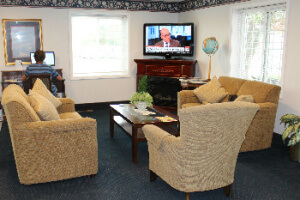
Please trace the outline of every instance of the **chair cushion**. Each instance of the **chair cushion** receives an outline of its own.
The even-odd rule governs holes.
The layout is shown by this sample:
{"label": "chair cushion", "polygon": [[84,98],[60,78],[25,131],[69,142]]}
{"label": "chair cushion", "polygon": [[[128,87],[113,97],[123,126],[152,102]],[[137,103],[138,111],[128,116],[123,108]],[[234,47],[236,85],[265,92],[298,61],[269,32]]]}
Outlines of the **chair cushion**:
{"label": "chair cushion", "polygon": [[193,90],[194,94],[196,95],[200,102],[204,102],[203,101],[210,103],[215,103],[219,102],[226,97],[228,93],[226,91],[220,84],[217,79],[215,75],[212,80],[208,83]]}
{"label": "chair cushion", "polygon": [[237,101],[242,101],[247,102],[254,103],[254,99],[252,95],[242,95],[238,96],[234,101],[236,102]]}
{"label": "chair cushion", "polygon": [[62,105],[61,101],[58,99],[51,93],[40,79],[37,79],[33,86],[32,91],[33,91],[43,96],[51,102],[55,107],[56,108],[60,106],[61,105]]}
{"label": "chair cushion", "polygon": [[56,108],[54,106],[50,101],[43,96],[31,90],[30,90],[28,95],[29,101],[31,105],[42,121],[48,121],[55,120],[59,120],[60,118]]}

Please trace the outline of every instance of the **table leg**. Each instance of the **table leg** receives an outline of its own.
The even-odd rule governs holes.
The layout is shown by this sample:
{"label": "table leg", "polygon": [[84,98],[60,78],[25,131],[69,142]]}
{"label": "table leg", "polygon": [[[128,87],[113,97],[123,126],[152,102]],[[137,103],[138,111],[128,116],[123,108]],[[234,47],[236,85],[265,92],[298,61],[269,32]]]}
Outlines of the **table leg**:
{"label": "table leg", "polygon": [[110,135],[112,139],[114,136],[114,112],[112,108],[110,108]]}
{"label": "table leg", "polygon": [[138,163],[137,162],[137,133],[138,129],[137,127],[133,125],[132,128],[132,159],[134,164]]}

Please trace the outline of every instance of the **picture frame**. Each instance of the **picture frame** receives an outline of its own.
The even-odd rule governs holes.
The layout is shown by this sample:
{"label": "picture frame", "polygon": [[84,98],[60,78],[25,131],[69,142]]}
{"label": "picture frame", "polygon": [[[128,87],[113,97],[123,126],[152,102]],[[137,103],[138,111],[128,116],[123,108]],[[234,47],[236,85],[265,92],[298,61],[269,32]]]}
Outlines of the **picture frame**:
{"label": "picture frame", "polygon": [[4,38],[5,60],[5,65],[15,65],[15,60],[21,60],[23,64],[31,64],[30,52],[34,52],[38,50],[43,50],[42,37],[42,19],[2,19],[3,31]]}

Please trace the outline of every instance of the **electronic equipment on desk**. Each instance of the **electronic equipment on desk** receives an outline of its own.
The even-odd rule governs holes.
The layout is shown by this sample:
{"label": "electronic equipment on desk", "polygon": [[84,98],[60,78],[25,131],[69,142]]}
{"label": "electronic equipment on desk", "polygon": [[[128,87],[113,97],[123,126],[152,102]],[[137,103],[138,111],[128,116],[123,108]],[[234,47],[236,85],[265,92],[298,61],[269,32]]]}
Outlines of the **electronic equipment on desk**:
{"label": "electronic equipment on desk", "polygon": [[[46,64],[50,66],[55,66],[55,56],[54,51],[44,51],[45,53],[45,57],[44,64]],[[31,63],[34,64],[36,63],[34,56],[34,53],[36,52],[32,52],[30,53]]]}
{"label": "electronic equipment on desk", "polygon": [[[146,23],[144,26],[143,40],[144,38],[143,47],[143,55],[150,55],[163,56],[167,59],[171,59],[172,56],[193,56],[194,50],[194,23]],[[169,40],[168,44],[168,48],[163,45],[164,38],[166,41]],[[163,34],[166,34],[161,36],[161,30],[164,29]]]}

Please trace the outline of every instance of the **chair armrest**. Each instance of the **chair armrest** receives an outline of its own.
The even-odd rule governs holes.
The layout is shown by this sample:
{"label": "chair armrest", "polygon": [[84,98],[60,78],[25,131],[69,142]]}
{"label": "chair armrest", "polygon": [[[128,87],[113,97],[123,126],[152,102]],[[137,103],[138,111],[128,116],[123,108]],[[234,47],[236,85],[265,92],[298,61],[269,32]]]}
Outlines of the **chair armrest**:
{"label": "chair armrest", "polygon": [[199,103],[199,101],[195,94],[194,95],[193,90],[183,90],[177,93],[177,108],[178,110],[181,109],[183,104],[190,103]]}
{"label": "chair armrest", "polygon": [[62,105],[57,108],[58,113],[73,112],[75,111],[75,103],[72,99],[68,98],[58,98],[62,103]]}
{"label": "chair armrest", "polygon": [[91,118],[81,118],[79,119],[68,119],[49,121],[47,121],[27,122],[19,125],[14,128],[14,131],[19,132],[21,132],[18,134],[28,134],[26,135],[35,134],[49,134],[49,135],[53,134],[71,132],[71,131],[86,130],[92,128],[96,128],[97,126],[96,120]]}
{"label": "chair armrest", "polygon": [[255,121],[258,125],[256,125],[262,129],[265,127],[268,127],[273,130],[276,116],[277,110],[278,105],[274,103],[268,102],[266,103],[256,103],[259,105],[259,109],[256,114],[252,122],[252,125]]}
{"label": "chair armrest", "polygon": [[256,103],[260,106],[259,110],[274,109],[275,108],[276,110],[278,106],[279,105],[274,103],[268,102],[264,103]]}
{"label": "chair armrest", "polygon": [[274,103],[266,102],[268,103],[257,103],[258,106],[259,104],[259,109],[255,115],[249,127],[245,136],[246,137],[241,147],[240,152],[252,151],[257,150],[266,149],[271,147],[272,140],[275,120],[276,116],[277,108],[278,105]]}
{"label": "chair armrest", "polygon": [[154,125],[145,125],[142,129],[148,142],[149,142],[154,145],[156,149],[161,149],[165,147],[165,145],[169,146],[170,145],[174,145],[175,147],[175,143],[179,140],[179,137],[177,138],[160,128]]}

